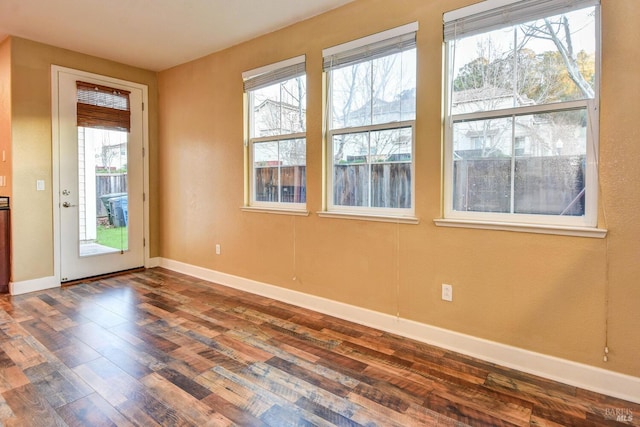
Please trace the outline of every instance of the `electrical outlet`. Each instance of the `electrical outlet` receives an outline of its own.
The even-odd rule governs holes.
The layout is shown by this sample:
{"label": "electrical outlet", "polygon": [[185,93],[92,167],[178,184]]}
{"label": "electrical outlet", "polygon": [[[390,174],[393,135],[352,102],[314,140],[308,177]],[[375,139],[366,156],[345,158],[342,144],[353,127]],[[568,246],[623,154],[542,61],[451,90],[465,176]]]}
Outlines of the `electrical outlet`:
{"label": "electrical outlet", "polygon": [[221,246],[220,244],[216,244],[215,247],[215,251],[216,255],[220,255],[221,253]]}
{"label": "electrical outlet", "polygon": [[451,302],[453,298],[452,291],[452,285],[442,283],[442,300]]}

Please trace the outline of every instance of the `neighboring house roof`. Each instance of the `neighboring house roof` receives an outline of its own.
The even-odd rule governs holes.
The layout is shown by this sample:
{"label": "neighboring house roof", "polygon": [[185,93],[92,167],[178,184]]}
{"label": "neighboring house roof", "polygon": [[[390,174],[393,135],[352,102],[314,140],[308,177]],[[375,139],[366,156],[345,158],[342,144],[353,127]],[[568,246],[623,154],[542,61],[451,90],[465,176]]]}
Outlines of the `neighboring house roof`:
{"label": "neighboring house roof", "polygon": [[507,102],[515,99],[515,106],[535,105],[535,101],[526,96],[522,96],[510,90],[493,86],[485,86],[480,88],[476,88],[453,92],[453,104],[454,108],[461,104],[478,103],[492,101],[506,100]]}
{"label": "neighboring house roof", "polygon": [[[266,99],[254,108],[257,113],[266,108],[270,109],[278,107],[282,107],[285,109],[297,112],[301,107],[283,102],[277,101],[270,99]],[[302,111],[305,111],[305,108],[302,108]]]}
{"label": "neighboring house roof", "polygon": [[[353,122],[360,118],[364,118],[372,116],[377,117],[388,115],[396,115],[404,111],[406,112],[415,111],[415,89],[411,89],[403,92],[401,96],[391,101],[386,101],[377,97],[373,98],[372,103],[366,103],[361,107],[348,113],[347,116],[349,122]],[[394,117],[387,119],[378,119],[379,122],[393,121],[398,120]]]}

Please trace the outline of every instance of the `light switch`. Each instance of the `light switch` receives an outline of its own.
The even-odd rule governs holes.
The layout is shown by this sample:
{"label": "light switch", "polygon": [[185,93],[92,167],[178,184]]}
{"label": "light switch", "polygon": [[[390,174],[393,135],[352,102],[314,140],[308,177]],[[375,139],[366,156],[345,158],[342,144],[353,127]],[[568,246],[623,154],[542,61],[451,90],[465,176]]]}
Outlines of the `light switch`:
{"label": "light switch", "polygon": [[45,189],[45,181],[43,180],[37,180],[36,185],[37,192],[38,191],[44,191]]}

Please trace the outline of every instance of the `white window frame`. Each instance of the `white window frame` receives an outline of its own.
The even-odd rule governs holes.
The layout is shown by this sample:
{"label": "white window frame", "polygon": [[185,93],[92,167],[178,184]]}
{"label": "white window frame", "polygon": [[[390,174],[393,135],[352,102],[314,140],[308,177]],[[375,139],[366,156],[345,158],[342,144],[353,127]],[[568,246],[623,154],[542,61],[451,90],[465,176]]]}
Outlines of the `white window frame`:
{"label": "white window frame", "polygon": [[[244,72],[242,76],[244,83],[245,136],[244,140],[245,152],[245,177],[248,182],[245,185],[245,204],[244,209],[251,209],[281,212],[306,213],[306,201],[301,203],[257,201],[255,195],[255,189],[256,169],[254,163],[254,145],[258,143],[271,142],[279,143],[290,140],[303,139],[307,144],[306,125],[305,119],[305,131],[285,134],[281,134],[261,137],[251,137],[252,130],[255,125],[254,120],[255,118],[252,91],[294,78],[302,77],[306,78],[306,55],[301,55],[289,59]],[[305,171],[307,165],[305,160]]]}
{"label": "white window frame", "polygon": [[[351,215],[363,219],[374,219],[383,220],[387,218],[407,219],[411,222],[417,222],[414,217],[415,207],[415,142],[416,138],[415,125],[415,120],[397,121],[363,126],[332,129],[331,124],[333,123],[332,110],[331,71],[326,69],[327,58],[344,54],[348,56],[350,52],[358,51],[365,52],[367,47],[393,39],[409,36],[414,36],[418,29],[418,23],[415,22],[322,50],[325,63],[326,99],[325,111],[326,121],[325,141],[326,153],[325,160],[326,176],[325,207],[322,216],[329,216],[333,213],[340,215]],[[412,133],[411,142],[411,162],[410,166],[411,180],[411,208],[394,208],[359,206],[347,206],[334,204],[334,187],[333,136],[387,130],[403,129],[410,128]],[[375,164],[368,161],[367,165],[371,168]]]}
{"label": "white window frame", "polygon": [[[595,72],[597,76],[594,89],[595,95],[593,99],[537,105],[453,115],[451,113],[454,49],[456,25],[466,29],[465,35],[480,34],[496,28],[512,25],[509,14],[517,11],[517,5],[510,7],[521,0],[489,0],[444,14],[445,32],[445,62],[444,163],[444,219],[434,221],[437,225],[446,226],[495,229],[543,233],[548,234],[564,234],[594,237],[603,237],[606,231],[602,230],[592,233],[587,230],[597,228],[598,188],[599,82],[601,57],[599,0],[570,0],[566,2],[550,2],[546,0],[530,0],[529,16],[520,16],[515,23],[524,22],[538,18],[541,11],[555,12],[555,14],[588,6],[596,6],[595,28],[596,50]],[[538,215],[530,214],[478,212],[474,211],[457,211],[453,209],[453,123],[481,119],[512,117],[536,113],[567,111],[581,109],[586,111],[588,124],[586,155],[585,188],[585,216]],[[484,19],[484,26],[477,24]]]}

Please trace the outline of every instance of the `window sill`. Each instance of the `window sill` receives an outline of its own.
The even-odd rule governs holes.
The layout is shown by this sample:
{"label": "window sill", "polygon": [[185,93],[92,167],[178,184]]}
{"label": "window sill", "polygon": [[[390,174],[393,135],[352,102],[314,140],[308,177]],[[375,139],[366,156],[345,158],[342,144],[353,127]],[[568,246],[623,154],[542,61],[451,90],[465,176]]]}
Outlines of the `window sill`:
{"label": "window sill", "polygon": [[265,207],[242,206],[241,210],[245,212],[275,214],[284,215],[305,216],[309,216],[309,211],[305,210],[299,210],[279,208]]}
{"label": "window sill", "polygon": [[353,220],[371,221],[406,224],[418,224],[420,219],[416,217],[385,215],[363,214],[354,213],[321,211],[317,213],[317,216],[325,218],[335,218]]}
{"label": "window sill", "polygon": [[532,224],[522,224],[502,222],[478,221],[455,219],[434,219],[435,225],[441,227],[449,227],[496,230],[518,232],[559,235],[594,238],[603,238],[607,235],[607,230],[598,228],[544,225]]}

